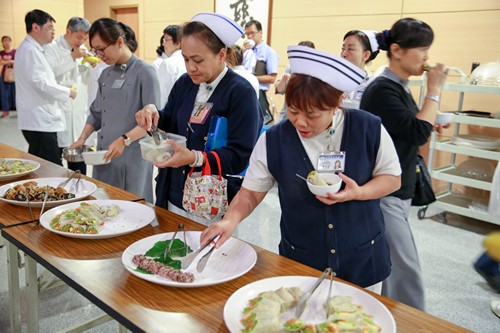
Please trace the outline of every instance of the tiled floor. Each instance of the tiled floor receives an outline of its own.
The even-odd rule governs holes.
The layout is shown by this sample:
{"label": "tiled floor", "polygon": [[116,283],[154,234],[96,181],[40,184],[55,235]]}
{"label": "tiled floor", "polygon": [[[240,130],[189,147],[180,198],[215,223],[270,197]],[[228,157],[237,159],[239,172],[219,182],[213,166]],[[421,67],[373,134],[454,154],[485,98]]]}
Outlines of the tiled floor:
{"label": "tiled floor", "polygon": [[[414,208],[410,221],[419,252],[426,287],[427,311],[436,316],[478,332],[500,332],[500,320],[489,310],[489,301],[497,296],[472,269],[471,264],[481,252],[482,235],[492,230],[499,230],[498,226],[460,217],[452,214],[448,214],[448,225],[436,222],[438,219],[417,220]],[[51,332],[61,330],[76,323],[99,315],[103,312],[67,286],[64,286],[42,292],[40,296],[40,332]],[[276,253],[280,235],[279,226],[280,212],[276,189],[273,189],[252,215],[238,227],[238,237],[244,240]],[[3,247],[0,251],[0,332],[9,332],[9,312],[7,300],[6,264],[5,251]],[[0,119],[0,141],[26,151],[27,145],[18,128],[15,116],[8,119]],[[116,331],[117,325],[115,321],[95,328],[90,332],[103,332]]]}

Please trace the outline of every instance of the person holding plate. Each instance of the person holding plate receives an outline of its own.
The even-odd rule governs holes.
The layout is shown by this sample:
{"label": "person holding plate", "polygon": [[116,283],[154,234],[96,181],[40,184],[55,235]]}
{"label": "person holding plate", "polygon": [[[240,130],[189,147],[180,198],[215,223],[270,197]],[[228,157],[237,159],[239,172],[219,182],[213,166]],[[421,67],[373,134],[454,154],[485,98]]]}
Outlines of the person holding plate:
{"label": "person holding plate", "polygon": [[[391,268],[389,249],[385,234],[383,218],[378,199],[399,188],[401,171],[392,141],[378,118],[360,110],[339,108],[342,94],[353,90],[363,81],[365,73],[353,64],[338,56],[304,46],[289,46],[288,55],[292,74],[286,88],[286,99],[288,119],[268,129],[260,138],[252,154],[242,188],[235,197],[223,219],[213,224],[202,233],[200,242],[204,243],[217,235],[221,235],[215,246],[220,247],[234,232],[238,224],[250,214],[264,198],[267,192],[277,183],[282,214],[280,224],[281,233],[280,254],[320,270],[331,267],[335,276],[379,293],[382,280],[389,275]],[[334,173],[334,160],[342,157],[339,176],[344,183],[338,193],[328,193],[326,197],[315,196],[309,192],[306,182],[298,177],[307,175],[312,171]]]}
{"label": "person holding plate", "polygon": [[[166,161],[153,164],[160,168],[156,187],[157,205],[203,223],[207,221],[186,212],[182,207],[184,184],[192,167],[198,168],[209,162],[212,170],[218,170],[215,158],[212,154],[207,154],[207,160],[201,155],[205,148],[211,118],[219,116],[227,118],[227,142],[225,146],[214,149],[220,158],[223,175],[237,175],[247,167],[250,155],[259,135],[263,121],[255,91],[247,80],[226,66],[227,48],[231,47],[243,34],[241,27],[232,20],[222,15],[214,13],[201,13],[194,16],[182,29],[181,48],[187,72],[178,79],[172,89],[164,109],[160,111],[153,105],[148,105],[136,114],[137,124],[149,131],[153,122],[159,129],[187,137],[186,148],[171,142],[176,152]],[[242,181],[240,176],[228,176],[228,199],[231,200],[239,189]]]}
{"label": "person holding plate", "polygon": [[136,124],[135,113],[141,108],[149,104],[160,105],[160,90],[157,76],[153,67],[137,57],[134,53],[137,48],[137,42],[134,31],[128,26],[121,22],[108,18],[102,18],[95,21],[90,28],[89,35],[92,51],[104,62],[110,66],[104,69],[98,80],[99,86],[96,97],[90,107],[90,114],[80,136],[69,148],[73,149],[83,146],[88,137],[95,131],[99,131],[97,146],[97,150],[107,150],[104,158],[109,164],[97,165],[93,166],[93,177],[114,186],[144,197],[146,201],[153,202],[153,195],[152,182],[153,169],[150,163],[142,158],[139,140],[146,135],[145,131]]}

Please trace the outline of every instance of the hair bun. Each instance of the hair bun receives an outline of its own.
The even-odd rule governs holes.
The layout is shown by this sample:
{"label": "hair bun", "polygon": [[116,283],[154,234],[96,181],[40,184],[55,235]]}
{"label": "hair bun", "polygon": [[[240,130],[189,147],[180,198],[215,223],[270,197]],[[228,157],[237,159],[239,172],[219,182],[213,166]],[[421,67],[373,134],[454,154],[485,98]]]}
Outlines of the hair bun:
{"label": "hair bun", "polygon": [[383,50],[387,51],[389,49],[390,43],[390,31],[388,30],[383,30],[382,32],[377,34],[376,37],[380,49]]}

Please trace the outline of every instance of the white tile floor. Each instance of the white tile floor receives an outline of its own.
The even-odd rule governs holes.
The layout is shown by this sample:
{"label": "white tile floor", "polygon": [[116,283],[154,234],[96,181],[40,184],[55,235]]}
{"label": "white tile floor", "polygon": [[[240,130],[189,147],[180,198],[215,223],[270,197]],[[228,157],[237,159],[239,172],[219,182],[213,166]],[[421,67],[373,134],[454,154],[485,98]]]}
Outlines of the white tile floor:
{"label": "white tile floor", "polygon": [[[482,235],[439,223],[430,219],[420,220],[416,219],[416,210],[412,210],[412,214],[410,222],[419,251],[426,289],[427,311],[436,316],[477,332],[500,332],[500,320],[489,309],[490,299],[499,298],[473,270],[471,264],[482,251],[481,246]],[[64,286],[42,292],[40,296],[40,332],[54,332],[84,320],[100,315],[102,311],[67,286]],[[238,237],[276,253],[279,240],[279,221],[280,213],[277,192],[274,188],[266,197],[264,201],[249,218],[239,226]],[[0,252],[0,332],[10,332],[9,313],[7,298],[6,265],[5,247]],[[0,142],[11,145],[23,150],[27,150],[27,145],[17,127],[16,117],[0,120]],[[117,330],[117,322],[111,322],[89,331],[92,332],[108,332]],[[23,326],[23,332],[27,327]]]}

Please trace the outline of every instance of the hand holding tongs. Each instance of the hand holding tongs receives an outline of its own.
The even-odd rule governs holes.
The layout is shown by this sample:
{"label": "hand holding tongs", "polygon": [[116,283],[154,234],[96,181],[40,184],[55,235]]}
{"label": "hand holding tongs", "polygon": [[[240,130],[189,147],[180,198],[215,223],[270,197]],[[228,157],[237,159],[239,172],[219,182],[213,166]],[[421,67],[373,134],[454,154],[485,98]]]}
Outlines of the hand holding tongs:
{"label": "hand holding tongs", "polygon": [[331,290],[333,282],[333,277],[331,276],[332,272],[331,268],[327,267],[310,290],[303,294],[300,298],[296,307],[295,316],[296,318],[300,318],[303,313],[308,302],[316,290],[321,284],[328,274],[330,276],[330,283],[327,301],[327,319],[330,311],[330,304],[329,300],[331,295]]}
{"label": "hand holding tongs", "polygon": [[158,128],[153,124],[151,124],[151,131],[147,131],[148,135],[152,137],[154,141],[158,146],[159,144],[160,146],[162,137],[161,135]]}
{"label": "hand holding tongs", "polygon": [[186,269],[193,261],[199,254],[201,252],[209,245],[218,237],[218,235],[214,236],[214,237],[194,251],[190,253],[184,257],[177,257],[172,259],[179,260],[181,263],[181,267],[182,269]]}

